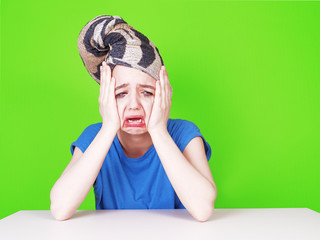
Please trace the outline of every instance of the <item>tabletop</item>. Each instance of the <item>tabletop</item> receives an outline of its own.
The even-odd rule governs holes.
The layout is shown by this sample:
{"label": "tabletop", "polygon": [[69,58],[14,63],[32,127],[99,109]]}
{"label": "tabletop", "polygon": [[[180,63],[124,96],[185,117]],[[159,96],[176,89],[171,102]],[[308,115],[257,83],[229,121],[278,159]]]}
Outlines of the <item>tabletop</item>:
{"label": "tabletop", "polygon": [[103,238],[114,239],[128,239],[132,240],[155,239],[167,240],[172,239],[181,239],[185,240],[192,239],[203,240],[208,239],[213,240],[265,239],[316,240],[320,240],[320,214],[312,210],[305,208],[263,208],[261,209],[216,209],[211,218],[205,222],[197,222],[185,209],[163,210],[78,210],[71,219],[64,221],[58,221],[54,219],[49,210],[20,211],[5,218],[0,221],[0,239],[22,239],[26,240],[31,239],[57,239],[61,240],[66,239],[99,239]]}

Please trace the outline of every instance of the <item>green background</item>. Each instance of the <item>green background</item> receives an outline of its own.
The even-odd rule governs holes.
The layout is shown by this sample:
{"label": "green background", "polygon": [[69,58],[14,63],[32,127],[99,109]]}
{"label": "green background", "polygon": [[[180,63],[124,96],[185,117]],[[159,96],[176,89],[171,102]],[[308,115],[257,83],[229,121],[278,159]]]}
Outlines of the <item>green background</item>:
{"label": "green background", "polygon": [[[51,1],[33,0],[27,1],[1,0],[1,65],[0,98],[1,161],[0,174],[1,189],[0,206],[0,219],[20,210],[50,209],[49,195],[51,188],[71,159],[70,145],[88,125],[101,121],[98,102],[99,86],[90,76],[84,67],[77,49],[77,40],[79,32],[88,21],[99,15],[118,15],[153,41],[163,57],[173,89],[173,98],[171,118],[187,119],[196,123],[212,148],[212,156],[209,163],[219,191],[215,208],[309,208],[320,212],[320,125],[320,35],[319,31],[320,17],[320,2],[218,1],[91,1]],[[94,195],[92,190],[79,209],[94,209]]]}

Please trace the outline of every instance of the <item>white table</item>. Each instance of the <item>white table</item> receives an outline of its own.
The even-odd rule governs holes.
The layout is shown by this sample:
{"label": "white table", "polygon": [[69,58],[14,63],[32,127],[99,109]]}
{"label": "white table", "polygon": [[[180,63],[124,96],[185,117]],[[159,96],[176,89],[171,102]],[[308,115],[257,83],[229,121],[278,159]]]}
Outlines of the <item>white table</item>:
{"label": "white table", "polygon": [[0,240],[19,239],[19,240],[38,239],[44,240],[49,239],[55,239],[59,240],[68,239],[84,239],[88,240],[95,239],[122,239],[131,240],[136,239],[183,240],[192,239],[201,240],[208,239],[212,240],[229,239],[235,240],[242,239],[246,240],[251,239],[258,240],[262,239],[275,240],[279,239],[302,240],[320,240],[320,214],[307,208],[272,208],[268,209],[216,209],[212,217],[206,222],[198,222],[192,218],[186,210],[94,210],[90,211],[78,210],[71,219],[64,221],[55,221],[49,210],[21,211],[0,220]]}

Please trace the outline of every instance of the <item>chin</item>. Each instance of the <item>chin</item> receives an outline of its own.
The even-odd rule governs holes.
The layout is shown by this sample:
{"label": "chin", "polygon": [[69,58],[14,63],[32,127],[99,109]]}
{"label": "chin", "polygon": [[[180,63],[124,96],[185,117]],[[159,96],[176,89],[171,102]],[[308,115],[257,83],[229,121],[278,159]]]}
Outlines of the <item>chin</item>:
{"label": "chin", "polygon": [[128,134],[135,135],[139,135],[144,134],[148,132],[146,128],[121,128],[122,131]]}

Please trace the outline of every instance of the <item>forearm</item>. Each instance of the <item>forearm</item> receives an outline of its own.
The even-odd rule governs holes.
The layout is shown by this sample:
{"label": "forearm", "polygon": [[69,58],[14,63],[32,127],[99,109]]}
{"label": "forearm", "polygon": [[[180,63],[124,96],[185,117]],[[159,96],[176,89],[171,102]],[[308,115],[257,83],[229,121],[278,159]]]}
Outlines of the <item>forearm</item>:
{"label": "forearm", "polygon": [[53,214],[57,219],[62,220],[70,218],[84,200],[91,188],[97,176],[114,138],[115,134],[113,131],[101,128],[101,129],[94,139],[80,158],[68,169],[67,169],[57,181],[50,192],[51,206],[51,210]]}
{"label": "forearm", "polygon": [[205,221],[210,217],[214,209],[214,202],[217,194],[215,186],[206,178],[199,173],[189,162],[181,152],[167,131],[159,131],[159,132],[151,134],[152,140],[167,175],[172,185],[180,200],[193,217],[200,221]]}

